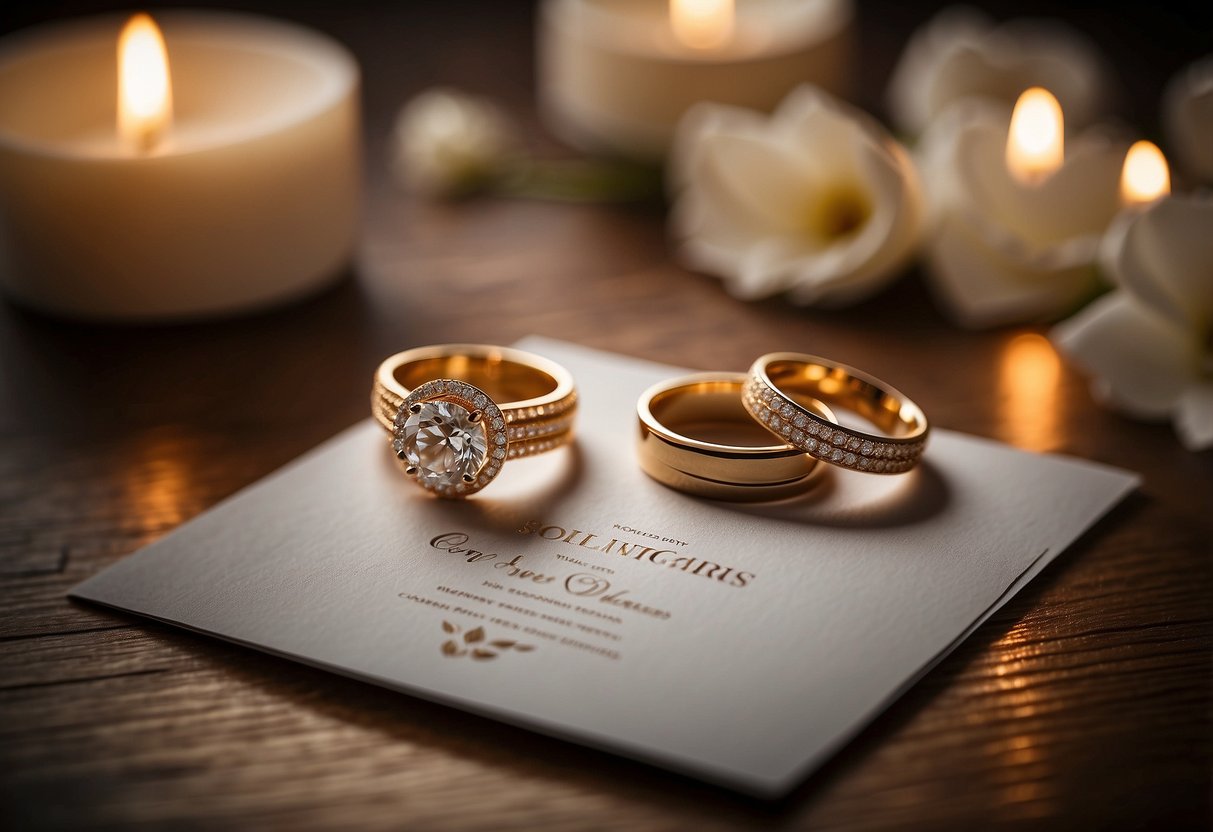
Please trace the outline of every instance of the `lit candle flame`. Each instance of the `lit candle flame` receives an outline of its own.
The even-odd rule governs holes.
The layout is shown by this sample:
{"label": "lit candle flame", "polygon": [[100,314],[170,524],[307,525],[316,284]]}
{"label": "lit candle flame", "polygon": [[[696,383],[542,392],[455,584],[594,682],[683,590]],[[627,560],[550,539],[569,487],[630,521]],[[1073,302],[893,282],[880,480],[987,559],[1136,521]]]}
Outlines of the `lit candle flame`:
{"label": "lit candle flame", "polygon": [[1170,193],[1170,179],[1169,170],[1165,157],[1159,148],[1151,142],[1142,140],[1133,144],[1127,152],[1122,172],[1120,187],[1122,201],[1127,205],[1139,205],[1149,203]]}
{"label": "lit candle flame", "polygon": [[1012,115],[1006,150],[1006,160],[1010,173],[1020,182],[1026,184],[1038,184],[1060,168],[1064,159],[1064,130],[1062,110],[1056,98],[1044,88],[1034,87],[1022,93],[1016,104]]}
{"label": "lit candle flame", "polygon": [[133,16],[124,27],[118,40],[118,130],[120,137],[142,153],[152,150],[170,125],[172,116],[171,86],[166,48],[160,30],[149,15],[140,13]]}
{"label": "lit candle flame", "polygon": [[677,39],[684,45],[697,49],[710,49],[719,46],[727,41],[732,33],[734,21],[734,0],[670,0],[669,9],[671,26]]}

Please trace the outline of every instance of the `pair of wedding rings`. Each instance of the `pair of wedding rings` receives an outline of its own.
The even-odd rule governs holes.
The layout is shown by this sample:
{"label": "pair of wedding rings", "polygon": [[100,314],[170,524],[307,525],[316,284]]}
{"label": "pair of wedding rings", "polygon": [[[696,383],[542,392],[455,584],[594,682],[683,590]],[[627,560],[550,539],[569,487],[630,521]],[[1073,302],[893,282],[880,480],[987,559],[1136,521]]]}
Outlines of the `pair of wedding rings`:
{"label": "pair of wedding rings", "polygon": [[[653,479],[687,494],[736,501],[774,500],[793,496],[811,488],[821,462],[871,474],[900,474],[913,468],[922,456],[929,427],[921,408],[895,389],[853,367],[798,353],[772,353],[758,358],[747,373],[700,373],[663,382],[646,389],[638,401],[640,467]],[[465,497],[482,489],[497,477],[507,460],[552,450],[571,442],[578,398],[572,374],[556,363],[524,351],[496,346],[454,344],[414,349],[391,356],[377,370],[372,392],[372,413],[391,435],[392,449],[416,484],[441,497]],[[870,423],[877,433],[839,424],[833,410],[846,410]],[[749,445],[729,437],[748,427],[759,439]]]}
{"label": "pair of wedding rings", "polygon": [[[929,426],[921,409],[896,389],[852,367],[807,354],[772,353],[759,357],[746,373],[700,373],[670,380],[650,387],[638,400],[640,467],[655,480],[683,492],[716,499],[744,502],[784,499],[812,488],[822,463],[871,474],[900,474],[915,468],[924,452]],[[879,433],[840,424],[833,410],[846,410],[870,423]],[[748,445],[727,437],[745,434],[747,428],[759,441]]]}

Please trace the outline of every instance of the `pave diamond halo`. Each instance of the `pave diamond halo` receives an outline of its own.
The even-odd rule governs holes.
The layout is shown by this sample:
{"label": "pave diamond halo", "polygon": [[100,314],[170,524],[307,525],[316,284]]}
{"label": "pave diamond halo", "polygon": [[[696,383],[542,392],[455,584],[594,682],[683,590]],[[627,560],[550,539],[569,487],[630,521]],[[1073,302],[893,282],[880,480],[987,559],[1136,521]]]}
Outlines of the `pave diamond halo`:
{"label": "pave diamond halo", "polygon": [[464,497],[482,489],[500,473],[501,461],[492,450],[507,445],[503,415],[495,402],[475,385],[452,379],[436,379],[420,385],[406,397],[393,422],[392,446],[395,453],[406,465],[406,472],[423,488],[441,497]]}
{"label": "pave diamond halo", "polygon": [[574,379],[567,369],[545,357],[514,348],[483,344],[441,344],[403,350],[384,359],[375,372],[370,398],[372,418],[390,435],[389,443],[407,477],[434,496],[458,499],[476,494],[496,478],[506,462],[563,448],[575,442],[574,426],[579,399]]}

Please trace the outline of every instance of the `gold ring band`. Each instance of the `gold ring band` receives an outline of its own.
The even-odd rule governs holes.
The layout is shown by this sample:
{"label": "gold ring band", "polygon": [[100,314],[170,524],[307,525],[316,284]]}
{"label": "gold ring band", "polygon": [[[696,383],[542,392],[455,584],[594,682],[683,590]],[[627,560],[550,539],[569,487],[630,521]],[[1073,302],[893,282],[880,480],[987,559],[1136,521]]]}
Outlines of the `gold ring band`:
{"label": "gold ring band", "polygon": [[371,396],[372,415],[392,437],[393,451],[406,465],[406,472],[421,486],[443,497],[465,497],[480,490],[495,478],[506,460],[549,451],[571,442],[578,398],[572,374],[555,362],[521,350],[487,345],[454,344],[418,348],[398,353],[382,361],[375,375]]}
{"label": "gold ring band", "polygon": [[[764,433],[741,406],[741,394],[747,378],[744,373],[699,373],[665,381],[649,387],[639,398],[637,408],[639,427],[637,450],[640,467],[649,476],[667,486],[696,496],[742,502],[780,499],[800,494],[812,486],[817,461],[789,444],[771,444]],[[802,396],[802,406],[812,409],[829,423],[834,415],[821,403]],[[738,429],[754,428],[755,445],[742,445],[735,442]],[[727,430],[731,434],[725,442],[721,434]]]}
{"label": "gold ring band", "polygon": [[[835,465],[869,473],[896,474],[910,470],[921,460],[930,427],[921,408],[893,387],[855,368],[814,356],[796,353],[773,353],[760,357],[751,367],[742,400],[747,411],[775,435],[819,459]],[[826,421],[797,401],[807,395],[835,408],[849,410],[868,420],[886,435],[870,433]]]}

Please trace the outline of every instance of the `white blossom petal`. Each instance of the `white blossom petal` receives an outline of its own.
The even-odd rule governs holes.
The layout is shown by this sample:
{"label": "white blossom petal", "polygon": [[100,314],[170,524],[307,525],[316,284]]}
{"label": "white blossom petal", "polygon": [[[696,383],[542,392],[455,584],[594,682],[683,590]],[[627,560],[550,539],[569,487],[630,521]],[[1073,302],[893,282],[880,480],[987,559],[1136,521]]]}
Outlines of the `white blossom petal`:
{"label": "white blossom petal", "polygon": [[854,302],[877,291],[891,279],[917,243],[922,225],[922,198],[912,159],[871,119],[813,87],[802,87],[790,94],[771,117],[716,104],[698,104],[680,123],[670,164],[672,205],[671,225],[682,261],[688,266],[720,277],[733,295],[756,299],[787,290],[796,302],[835,305]]}
{"label": "white blossom petal", "polygon": [[[861,176],[861,168],[872,152],[887,153],[887,132],[882,125],[868,114],[839,100],[817,87],[803,84],[788,94],[770,120],[769,129],[792,149],[804,156],[804,164],[813,166],[815,179],[821,183]],[[804,148],[815,146],[831,148],[829,154],[804,154]]]}
{"label": "white blossom petal", "polygon": [[697,154],[695,175],[704,191],[704,199],[732,213],[732,221],[752,228],[767,229],[784,234],[796,234],[802,226],[807,209],[806,194],[814,183],[805,170],[800,157],[779,143],[761,136],[723,132],[704,136]]}
{"label": "white blossom petal", "polygon": [[1196,331],[1209,331],[1213,326],[1213,192],[1193,196],[1176,195],[1160,200],[1141,212],[1127,213],[1114,232],[1109,232],[1103,262],[1118,284],[1160,312],[1170,316]]}
{"label": "white blossom petal", "polygon": [[1174,321],[1145,306],[1123,291],[1117,291],[1103,297],[1054,329],[1051,336],[1058,348],[1092,376],[1092,390],[1097,399],[1140,418],[1164,418],[1174,411],[1190,386],[1196,383],[1199,366],[1198,348],[1189,334]]}
{"label": "white blossom petal", "polygon": [[994,246],[956,215],[939,220],[926,245],[926,264],[932,290],[952,319],[965,328],[978,329],[1017,323],[1053,320],[1071,310],[1095,290],[1098,278],[1090,265],[1044,273]]}
{"label": "white blossom petal", "polygon": [[874,210],[862,229],[844,245],[836,245],[819,253],[816,258],[801,260],[790,296],[794,302],[809,305],[836,307],[852,304],[872,295],[887,283],[887,276],[906,263],[914,253],[920,240],[925,210],[916,171],[903,148],[894,144],[882,147],[870,144],[858,167]]}
{"label": "white blossom petal", "polygon": [[1206,183],[1213,183],[1213,54],[1180,71],[1168,84],[1163,103],[1164,119],[1171,145],[1183,170]]}
{"label": "white blossom petal", "polygon": [[1185,389],[1177,405],[1175,416],[1175,427],[1185,448],[1194,451],[1213,447],[1213,383],[1205,382],[1192,385]]}
{"label": "white blossom petal", "polygon": [[720,276],[730,294],[742,300],[758,300],[786,291],[793,281],[795,265],[804,252],[791,246],[787,240],[778,238],[758,239],[743,241],[714,239],[701,236],[685,240],[678,251],[687,266],[703,272]]}
{"label": "white blossom petal", "polygon": [[487,100],[442,88],[434,88],[420,94],[408,102],[398,114],[393,133],[391,165],[394,173],[409,188],[431,196],[453,196],[472,190],[498,172],[516,144],[516,128],[505,112]]}
{"label": "white blossom petal", "polygon": [[[801,255],[809,240],[800,237],[797,226],[805,211],[801,197],[806,179],[801,162],[765,131],[765,120],[754,112],[733,107],[700,105],[692,110],[682,122],[671,161],[673,183],[693,181],[700,187],[685,190],[671,212],[670,225],[679,241],[679,255],[688,267],[721,276],[731,294],[742,299],[759,299],[785,291],[790,281],[789,261]],[[778,176],[781,170],[772,159],[794,168],[791,178]],[[754,171],[754,179],[740,175]],[[802,187],[789,187],[792,180]]]}
{"label": "white blossom petal", "polygon": [[918,134],[951,105],[968,98],[987,98],[1013,104],[1017,96],[1030,86],[1044,86],[1056,95],[1071,126],[1089,125],[1098,114],[1106,90],[1107,65],[1091,41],[1080,32],[1054,21],[1018,20],[995,26],[986,15],[966,7],[951,7],[944,10],[913,34],[894,70],[888,92],[889,108],[899,129]]}

